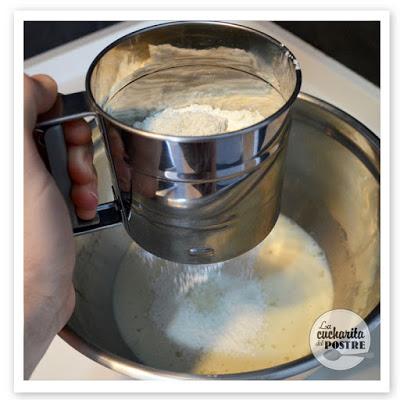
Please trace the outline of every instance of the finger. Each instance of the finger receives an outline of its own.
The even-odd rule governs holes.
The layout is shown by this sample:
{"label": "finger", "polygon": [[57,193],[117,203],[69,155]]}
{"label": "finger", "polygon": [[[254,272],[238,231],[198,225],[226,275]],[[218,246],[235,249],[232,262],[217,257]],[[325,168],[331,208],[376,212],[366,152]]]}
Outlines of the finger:
{"label": "finger", "polygon": [[92,144],[91,130],[88,124],[82,119],[80,120],[70,121],[64,124],[64,131],[66,143],[70,145],[83,145]]}
{"label": "finger", "polygon": [[57,96],[57,85],[55,81],[51,77],[47,75],[35,75],[31,77],[32,84],[32,88],[34,99],[36,106],[36,112],[39,114],[43,113],[49,110],[54,104],[56,100]]}
{"label": "finger", "polygon": [[79,217],[83,219],[92,219],[95,217],[97,204],[98,204],[98,199],[96,185],[95,183],[91,183],[86,185],[81,185],[73,184],[71,192],[71,198],[75,206],[76,212]]}
{"label": "finger", "polygon": [[95,218],[96,216],[96,209],[91,210],[87,210],[79,208],[76,208],[76,211],[75,211],[78,217],[83,220],[91,220]]}
{"label": "finger", "polygon": [[88,184],[92,182],[96,182],[97,178],[94,168],[93,163],[93,148],[91,144],[83,146],[68,146],[68,168],[70,176],[73,182],[77,184],[83,185]]}

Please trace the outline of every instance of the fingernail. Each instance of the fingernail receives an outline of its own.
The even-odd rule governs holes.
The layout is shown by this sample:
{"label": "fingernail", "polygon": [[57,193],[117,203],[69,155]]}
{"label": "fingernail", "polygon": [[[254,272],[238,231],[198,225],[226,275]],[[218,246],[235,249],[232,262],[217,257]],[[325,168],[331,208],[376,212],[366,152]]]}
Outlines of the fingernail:
{"label": "fingernail", "polygon": [[97,206],[98,200],[98,196],[96,192],[92,191],[91,192],[90,190],[89,194],[95,201]]}

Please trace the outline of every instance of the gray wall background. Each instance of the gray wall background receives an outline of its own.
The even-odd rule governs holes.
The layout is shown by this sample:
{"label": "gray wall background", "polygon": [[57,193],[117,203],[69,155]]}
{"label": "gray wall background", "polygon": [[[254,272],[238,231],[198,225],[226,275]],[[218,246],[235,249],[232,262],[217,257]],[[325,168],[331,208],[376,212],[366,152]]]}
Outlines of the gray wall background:
{"label": "gray wall background", "polygon": [[[280,21],[276,23],[340,62],[378,86],[380,85],[380,21]],[[118,22],[90,21],[27,21],[24,25],[24,55],[26,59],[78,38],[107,27]]]}

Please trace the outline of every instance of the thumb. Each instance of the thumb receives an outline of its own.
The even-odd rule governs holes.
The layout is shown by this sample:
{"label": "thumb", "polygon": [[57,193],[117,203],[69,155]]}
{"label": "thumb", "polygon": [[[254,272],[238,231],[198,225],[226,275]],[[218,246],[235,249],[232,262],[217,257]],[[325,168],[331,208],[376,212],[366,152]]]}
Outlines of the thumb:
{"label": "thumb", "polygon": [[57,96],[57,84],[52,78],[46,75],[37,75],[30,77],[24,74],[24,109],[25,127],[30,133],[34,128],[38,114],[48,111],[55,103]]}

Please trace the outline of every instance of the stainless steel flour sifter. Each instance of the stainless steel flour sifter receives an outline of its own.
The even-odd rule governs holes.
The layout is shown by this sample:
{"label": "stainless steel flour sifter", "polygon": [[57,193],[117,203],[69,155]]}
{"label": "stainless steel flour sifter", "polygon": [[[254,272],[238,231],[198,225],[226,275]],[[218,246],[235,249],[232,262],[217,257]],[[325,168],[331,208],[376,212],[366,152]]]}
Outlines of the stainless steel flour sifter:
{"label": "stainless steel flour sifter", "polygon": [[[87,73],[85,92],[60,96],[61,106],[58,113],[37,125],[37,129],[43,133],[51,171],[66,199],[69,198],[70,183],[66,170],[66,154],[62,128],[63,122],[84,117],[94,117],[103,136],[112,173],[115,202],[99,205],[96,220],[87,223],[77,219],[70,206],[75,234],[90,232],[122,222],[130,237],[150,253],[175,262],[193,264],[213,263],[233,258],[253,248],[265,238],[273,227],[279,214],[284,162],[290,123],[290,110],[299,93],[301,82],[301,71],[293,54],[279,42],[267,35],[243,26],[218,22],[175,22],[149,27],[122,37],[104,49],[93,61]],[[132,118],[143,119],[146,113],[169,104],[172,98],[182,98],[197,85],[211,86],[223,95],[228,88],[236,91],[244,80],[278,91],[283,99],[282,106],[259,123],[238,131],[209,136],[188,136],[162,135],[133,128]],[[154,49],[161,50],[154,57]]]}

